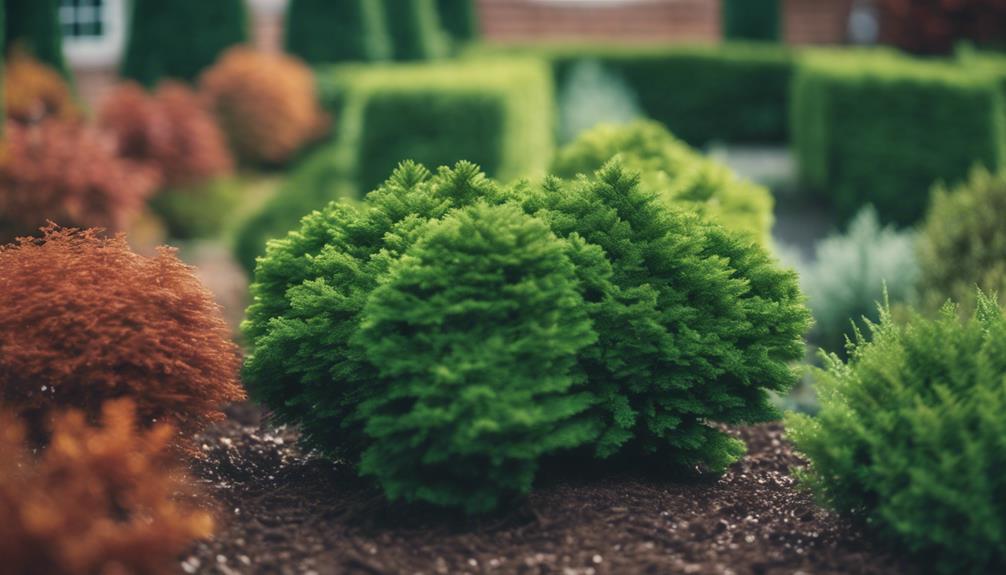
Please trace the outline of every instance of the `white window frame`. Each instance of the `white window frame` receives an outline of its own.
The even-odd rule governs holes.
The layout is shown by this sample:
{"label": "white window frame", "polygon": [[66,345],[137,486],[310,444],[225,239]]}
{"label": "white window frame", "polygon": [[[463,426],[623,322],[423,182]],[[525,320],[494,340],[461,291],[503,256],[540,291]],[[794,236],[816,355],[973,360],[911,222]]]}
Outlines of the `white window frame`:
{"label": "white window frame", "polygon": [[103,0],[102,21],[102,35],[97,37],[63,37],[63,48],[64,56],[72,67],[84,68],[113,66],[119,63],[122,57],[126,40],[127,12],[126,0]]}

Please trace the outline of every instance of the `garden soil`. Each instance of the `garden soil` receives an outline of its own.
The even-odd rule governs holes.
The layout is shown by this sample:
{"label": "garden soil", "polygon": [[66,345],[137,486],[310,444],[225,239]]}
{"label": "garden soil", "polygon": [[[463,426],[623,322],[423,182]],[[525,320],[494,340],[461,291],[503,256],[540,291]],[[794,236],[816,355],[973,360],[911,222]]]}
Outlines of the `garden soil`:
{"label": "garden soil", "polygon": [[623,574],[911,574],[916,570],[880,550],[852,526],[818,507],[796,483],[792,472],[803,465],[775,423],[732,430],[747,443],[750,453],[719,479],[680,481],[645,472],[552,472],[525,500],[489,517],[470,518],[425,507],[386,503],[375,486],[355,477],[349,466],[306,454],[296,444],[296,431],[264,425],[258,411],[246,405],[230,409],[230,418],[199,437],[204,457],[195,468],[220,519],[216,539],[199,544],[179,560],[181,573],[258,574],[451,574],[476,573],[588,575]]}

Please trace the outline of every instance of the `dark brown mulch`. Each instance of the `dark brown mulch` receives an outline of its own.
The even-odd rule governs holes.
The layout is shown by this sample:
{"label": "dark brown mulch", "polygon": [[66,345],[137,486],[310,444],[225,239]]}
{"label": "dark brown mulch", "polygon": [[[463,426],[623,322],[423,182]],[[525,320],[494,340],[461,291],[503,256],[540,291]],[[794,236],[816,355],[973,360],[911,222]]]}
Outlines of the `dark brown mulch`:
{"label": "dark brown mulch", "polygon": [[306,455],[296,446],[296,432],[259,425],[255,410],[244,409],[200,439],[207,456],[197,470],[221,508],[221,528],[215,541],[199,544],[180,565],[187,573],[355,573],[375,575],[397,573],[500,573],[586,575],[649,573],[750,574],[912,573],[911,567],[879,551],[842,520],[816,506],[809,495],[797,489],[790,470],[801,463],[782,436],[781,426],[774,424],[737,429],[737,433],[749,444],[749,454],[718,481],[684,483],[629,473],[587,478],[553,479],[535,490],[525,502],[492,517],[470,519],[425,508],[385,504],[376,488],[354,477],[349,468]]}

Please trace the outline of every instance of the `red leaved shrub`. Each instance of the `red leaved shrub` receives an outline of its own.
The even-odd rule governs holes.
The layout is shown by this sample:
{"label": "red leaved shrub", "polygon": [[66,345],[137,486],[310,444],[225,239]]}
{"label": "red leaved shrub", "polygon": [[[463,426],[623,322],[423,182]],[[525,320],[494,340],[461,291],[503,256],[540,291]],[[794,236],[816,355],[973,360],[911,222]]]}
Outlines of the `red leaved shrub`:
{"label": "red leaved shrub", "polygon": [[157,169],[165,185],[173,187],[198,184],[233,171],[233,160],[224,136],[212,115],[203,105],[196,93],[183,84],[175,82],[162,83],[154,95],[148,94],[140,85],[131,82],[118,85],[104,100],[98,114],[98,125],[116,135],[120,154],[130,159],[145,163]]}
{"label": "red leaved shrub", "polygon": [[80,118],[80,111],[64,78],[55,70],[36,60],[23,51],[15,49],[11,53],[5,65],[3,82],[5,111],[7,118],[17,123],[26,124],[37,123],[45,119],[52,118],[64,120],[74,120]]}
{"label": "red leaved shrub", "polygon": [[245,397],[238,380],[240,357],[218,305],[194,275],[194,270],[181,262],[170,248],[161,248],[156,257],[144,257],[131,252],[123,236],[101,237],[98,230],[81,231],[48,226],[42,238],[22,238],[0,250],[0,403],[41,427],[53,409],[75,407],[94,417],[107,399],[127,397],[134,401],[142,424],[164,420],[189,433],[222,416],[222,405]]}
{"label": "red leaved shrub", "polygon": [[209,513],[195,509],[191,502],[194,494],[187,479],[172,458],[170,443],[175,432],[168,424],[159,424],[143,432],[137,430],[132,403],[126,399],[107,403],[103,409],[103,427],[91,427],[81,412],[71,411],[54,417],[51,444],[36,457],[27,450],[24,426],[11,414],[0,415],[0,570],[10,575],[44,574],[49,575],[144,575],[177,572],[176,557],[196,540],[211,536],[214,523]]}
{"label": "red leaved shrub", "polygon": [[318,103],[313,73],[304,63],[287,55],[261,53],[245,47],[235,47],[226,52],[217,63],[203,74],[200,81],[201,87],[229,138],[233,149],[243,160],[255,163],[278,164],[290,159],[302,146],[322,135],[329,121]]}
{"label": "red leaved shrub", "polygon": [[1006,40],[1006,3],[1002,0],[880,0],[881,30],[883,40],[911,52],[926,54],[949,54],[958,42],[966,40],[982,44],[1002,45]]}
{"label": "red leaved shrub", "polygon": [[36,125],[9,125],[5,131],[6,142],[0,161],[0,239],[8,240],[17,235],[30,233],[51,220],[82,227],[101,227],[117,231],[125,229],[140,212],[156,186],[157,175],[137,164],[119,157],[113,139],[91,127],[74,122],[48,120]]}

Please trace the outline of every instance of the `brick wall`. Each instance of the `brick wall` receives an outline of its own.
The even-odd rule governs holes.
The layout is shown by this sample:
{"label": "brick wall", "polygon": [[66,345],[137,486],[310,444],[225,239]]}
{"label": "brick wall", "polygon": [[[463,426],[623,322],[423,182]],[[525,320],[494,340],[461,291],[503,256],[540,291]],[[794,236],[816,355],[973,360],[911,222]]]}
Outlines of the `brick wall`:
{"label": "brick wall", "polygon": [[848,17],[854,0],[783,0],[783,38],[786,43],[799,45],[812,44],[840,44],[846,41]]}

